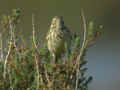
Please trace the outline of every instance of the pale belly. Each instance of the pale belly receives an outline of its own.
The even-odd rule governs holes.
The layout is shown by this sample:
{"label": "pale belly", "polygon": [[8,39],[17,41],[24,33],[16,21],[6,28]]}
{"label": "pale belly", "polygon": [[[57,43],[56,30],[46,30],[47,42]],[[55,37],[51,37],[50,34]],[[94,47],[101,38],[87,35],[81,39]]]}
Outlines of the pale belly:
{"label": "pale belly", "polygon": [[57,38],[57,37],[54,38],[50,37],[52,38],[48,40],[48,48],[50,52],[58,56],[60,56],[60,55],[64,50],[64,40],[62,39]]}

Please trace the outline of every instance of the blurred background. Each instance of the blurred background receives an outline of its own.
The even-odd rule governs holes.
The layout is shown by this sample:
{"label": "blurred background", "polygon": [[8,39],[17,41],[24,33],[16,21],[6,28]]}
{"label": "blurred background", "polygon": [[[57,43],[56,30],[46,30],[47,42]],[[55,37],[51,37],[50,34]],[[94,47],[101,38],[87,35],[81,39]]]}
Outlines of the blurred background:
{"label": "blurred background", "polygon": [[104,34],[101,39],[95,42],[93,47],[89,47],[86,58],[88,60],[88,64],[87,65],[89,69],[88,70],[88,75],[92,75],[94,79],[89,85],[89,90],[120,90],[120,40],[120,1],[118,0],[1,0],[0,3],[0,16],[8,13],[12,10],[10,9],[18,8],[22,8],[23,10],[23,14],[21,26],[18,33],[22,33],[24,35],[28,37],[32,34],[32,28],[31,19],[32,13],[35,13],[36,18],[35,16],[37,27],[38,32],[39,30],[39,38],[44,37],[49,28],[50,23],[52,18],[57,15],[59,16],[63,16],[64,18],[65,24],[72,30],[70,31],[80,33],[82,32],[81,27],[82,27],[81,22],[82,22],[80,16],[80,9],[83,8],[85,16],[87,21],[94,21],[96,25],[100,25],[100,24],[104,25]]}

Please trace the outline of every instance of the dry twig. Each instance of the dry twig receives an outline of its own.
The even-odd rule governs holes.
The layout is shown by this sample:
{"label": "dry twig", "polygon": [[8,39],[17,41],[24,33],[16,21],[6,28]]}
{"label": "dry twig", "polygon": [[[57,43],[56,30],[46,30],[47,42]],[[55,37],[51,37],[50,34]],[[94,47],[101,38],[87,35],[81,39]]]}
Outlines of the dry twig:
{"label": "dry twig", "polygon": [[3,75],[5,79],[6,77],[6,68],[9,56],[10,56],[12,44],[13,44],[13,29],[11,20],[9,20],[10,30],[11,37],[10,38],[10,43],[9,48],[7,54],[5,58],[4,67],[4,72]]}
{"label": "dry twig", "polygon": [[87,27],[85,18],[83,10],[81,10],[82,19],[83,19],[84,33],[84,37],[82,45],[79,56],[78,56],[76,60],[76,65],[77,69],[76,72],[77,70],[76,79],[77,77],[76,81],[76,85],[75,90],[77,90],[78,86],[79,75],[80,71],[80,67],[81,61],[80,61],[82,56],[84,52],[86,42],[87,38],[86,39],[87,31]]}
{"label": "dry twig", "polygon": [[2,34],[0,32],[0,62],[4,61],[3,60],[3,45],[2,38]]}
{"label": "dry twig", "polygon": [[[38,48],[37,48],[35,36],[35,21],[34,14],[32,14],[32,21],[33,33],[33,43],[36,50],[36,52]],[[39,66],[36,54],[35,57],[36,65],[37,75],[38,73],[37,85],[37,90],[39,90],[39,80],[41,76],[41,82],[43,82],[41,75],[39,73]]]}

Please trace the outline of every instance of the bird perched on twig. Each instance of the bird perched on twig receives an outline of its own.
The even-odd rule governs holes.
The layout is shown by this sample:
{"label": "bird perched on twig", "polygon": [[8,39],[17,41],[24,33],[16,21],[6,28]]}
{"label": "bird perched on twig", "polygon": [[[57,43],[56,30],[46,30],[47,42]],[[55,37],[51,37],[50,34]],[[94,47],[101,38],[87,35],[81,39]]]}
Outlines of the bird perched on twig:
{"label": "bird perched on twig", "polygon": [[65,43],[66,41],[67,45],[69,45],[72,37],[70,30],[64,25],[64,22],[63,17],[59,16],[55,16],[52,20],[50,27],[50,30],[48,32],[46,37],[48,50],[49,50],[53,57],[53,61],[54,63],[57,62],[58,58],[61,57],[62,53],[63,54],[65,50]]}

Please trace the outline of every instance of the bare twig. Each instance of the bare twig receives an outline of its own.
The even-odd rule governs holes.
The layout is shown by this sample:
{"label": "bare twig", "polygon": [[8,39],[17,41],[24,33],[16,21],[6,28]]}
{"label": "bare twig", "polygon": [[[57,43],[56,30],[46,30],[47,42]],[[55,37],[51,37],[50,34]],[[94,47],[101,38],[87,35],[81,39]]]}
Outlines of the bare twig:
{"label": "bare twig", "polygon": [[3,47],[2,38],[2,34],[0,32],[0,62],[4,61],[3,60]]}
{"label": "bare twig", "polygon": [[52,81],[49,80],[48,74],[47,70],[45,70],[45,74],[48,84],[48,88],[51,88],[52,84]]}
{"label": "bare twig", "polygon": [[4,65],[4,71],[3,75],[5,79],[6,77],[6,68],[8,60],[9,57],[11,52],[11,48],[13,43],[12,40],[13,42],[13,28],[11,24],[12,24],[11,20],[9,20],[10,30],[11,38],[10,39],[10,43],[7,55],[6,54]]}
{"label": "bare twig", "polygon": [[11,90],[14,90],[13,87],[11,75],[10,69],[10,65],[8,65],[8,71],[10,83],[10,86]]}
{"label": "bare twig", "polygon": [[77,69],[76,72],[77,70],[76,79],[77,77],[76,81],[76,85],[75,90],[77,90],[78,86],[79,75],[80,71],[80,67],[81,61],[80,61],[82,56],[84,52],[86,41],[87,37],[86,39],[87,31],[87,27],[85,18],[83,10],[81,10],[81,15],[83,20],[84,32],[84,37],[82,45],[79,56],[77,57],[76,64]]}
{"label": "bare twig", "polygon": [[[34,14],[32,14],[32,21],[33,33],[33,43],[36,50],[38,49],[36,44],[35,35],[35,19],[34,21],[35,17],[34,19]],[[39,66],[36,54],[35,57],[36,65],[37,75],[38,73],[37,85],[37,90],[39,90],[39,80],[41,76],[39,73]],[[43,82],[42,78],[41,77],[41,82]]]}
{"label": "bare twig", "polygon": [[34,14],[32,14],[32,21],[33,33],[33,43],[36,49],[37,49],[36,41],[35,36],[35,21]]}
{"label": "bare twig", "polygon": [[[39,72],[39,68],[37,58],[35,54],[36,67],[38,76],[37,83],[37,89],[35,90],[39,90],[39,81],[40,77]],[[40,81],[43,82],[43,80]]]}

